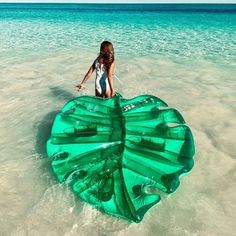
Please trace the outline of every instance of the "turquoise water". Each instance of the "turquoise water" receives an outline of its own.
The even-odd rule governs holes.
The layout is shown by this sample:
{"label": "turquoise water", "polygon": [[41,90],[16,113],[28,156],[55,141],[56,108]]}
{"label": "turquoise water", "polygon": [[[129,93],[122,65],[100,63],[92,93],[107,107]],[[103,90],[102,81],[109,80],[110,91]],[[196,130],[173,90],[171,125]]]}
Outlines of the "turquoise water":
{"label": "turquoise water", "polygon": [[[227,236],[235,236],[236,204],[235,175],[236,171],[235,144],[236,116],[236,65],[236,4],[224,5],[193,4],[161,5],[157,4],[135,5],[53,4],[0,4],[0,151],[0,235],[23,236],[31,235],[60,236],[135,236],[141,235],[157,236]],[[45,144],[50,134],[51,125],[56,114],[68,100],[81,95],[94,95],[94,75],[86,82],[85,87],[78,93],[74,88],[83,78],[89,67],[96,57],[103,39],[113,41],[116,54],[116,66],[115,73],[121,81],[114,79],[115,90],[122,94],[124,98],[130,98],[142,94],[151,94],[160,98],[180,111],[193,132],[196,147],[195,164],[191,173],[181,179],[181,184],[177,191],[169,197],[163,196],[161,203],[151,209],[140,224],[131,224],[100,212],[79,200],[65,184],[59,184],[51,170],[50,163],[46,156]]]}
{"label": "turquoise water", "polygon": [[112,41],[114,44],[118,55],[140,56],[147,55],[162,55],[168,57],[179,57],[216,60],[232,64],[236,57],[236,4],[227,5],[189,4],[191,5],[177,4],[170,5],[164,4],[137,4],[133,5],[127,4],[104,4],[100,5],[96,4],[0,4],[0,42],[1,40],[0,52],[12,53],[16,50],[55,50],[63,48],[82,48],[94,50],[98,50],[98,44],[105,39]]}

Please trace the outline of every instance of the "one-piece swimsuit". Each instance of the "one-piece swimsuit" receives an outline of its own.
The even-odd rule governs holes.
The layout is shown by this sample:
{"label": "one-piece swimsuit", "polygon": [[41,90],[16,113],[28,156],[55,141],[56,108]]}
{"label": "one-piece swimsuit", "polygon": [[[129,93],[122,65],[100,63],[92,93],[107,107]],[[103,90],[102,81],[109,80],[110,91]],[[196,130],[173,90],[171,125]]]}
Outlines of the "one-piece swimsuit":
{"label": "one-piece swimsuit", "polygon": [[94,63],[95,68],[96,72],[95,87],[99,94],[103,95],[107,94],[105,93],[110,90],[110,88],[108,80],[108,76],[107,72],[106,67],[104,64],[100,64],[97,58]]}

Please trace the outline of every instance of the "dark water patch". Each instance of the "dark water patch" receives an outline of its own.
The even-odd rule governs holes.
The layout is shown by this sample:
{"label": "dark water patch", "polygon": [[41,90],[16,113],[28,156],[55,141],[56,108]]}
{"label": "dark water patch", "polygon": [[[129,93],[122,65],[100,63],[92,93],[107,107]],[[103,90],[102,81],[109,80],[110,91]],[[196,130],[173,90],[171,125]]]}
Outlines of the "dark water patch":
{"label": "dark water patch", "polygon": [[51,162],[47,159],[46,146],[47,140],[49,139],[51,132],[52,125],[55,117],[58,112],[59,111],[53,111],[45,115],[37,127],[36,137],[35,146],[35,152],[39,154],[40,158],[40,163],[39,167],[41,175],[41,181],[45,181],[43,182],[46,183],[46,186],[55,184],[57,181],[56,177],[52,170],[51,166]]}
{"label": "dark water patch", "polygon": [[58,112],[59,111],[52,111],[45,116],[39,124],[37,130],[35,147],[35,151],[39,154],[44,158],[46,157],[46,143],[50,136],[51,132],[52,125],[55,117]]}
{"label": "dark water patch", "polygon": [[11,10],[19,10],[17,9],[24,10],[53,10],[66,11],[89,12],[107,12],[105,11],[114,12],[171,12],[178,13],[178,12],[182,13],[186,12],[187,13],[236,13],[236,4],[212,4],[208,3],[202,4],[198,3],[198,4],[194,3],[190,4],[163,4],[157,3],[159,4],[151,3],[139,4],[137,3],[133,4],[125,3],[119,4],[115,3],[111,4],[99,3],[59,3],[61,4],[55,3],[0,3],[0,9]]}
{"label": "dark water patch", "polygon": [[50,87],[50,89],[53,95],[54,96],[58,99],[67,101],[72,99],[76,98],[72,93],[67,91],[62,88],[58,87]]}

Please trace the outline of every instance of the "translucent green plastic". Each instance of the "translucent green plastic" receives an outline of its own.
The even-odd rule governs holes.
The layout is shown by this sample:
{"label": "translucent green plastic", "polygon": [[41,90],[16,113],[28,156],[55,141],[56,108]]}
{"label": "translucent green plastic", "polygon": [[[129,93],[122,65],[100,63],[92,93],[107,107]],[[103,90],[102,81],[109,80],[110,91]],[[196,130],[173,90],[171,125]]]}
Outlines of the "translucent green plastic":
{"label": "translucent green plastic", "polygon": [[132,99],[125,99],[119,94],[109,99],[87,96],[82,96],[69,101],[56,116],[53,125],[50,138],[47,143],[47,153],[52,162],[52,168],[60,182],[65,181],[70,184],[73,192],[84,201],[105,212],[130,221],[139,222],[143,219],[144,214],[154,205],[160,201],[159,192],[171,193],[175,191],[180,184],[179,176],[190,171],[193,166],[194,144],[190,128],[184,124],[185,122],[182,116],[177,110],[167,107],[166,103],[154,96],[146,95],[139,96]]}

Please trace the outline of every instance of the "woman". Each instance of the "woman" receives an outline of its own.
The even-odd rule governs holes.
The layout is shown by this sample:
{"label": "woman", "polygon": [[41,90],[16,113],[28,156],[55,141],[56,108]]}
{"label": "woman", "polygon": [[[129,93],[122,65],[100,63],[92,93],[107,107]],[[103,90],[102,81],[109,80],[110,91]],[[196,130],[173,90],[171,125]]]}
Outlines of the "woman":
{"label": "woman", "polygon": [[84,77],[81,83],[78,85],[76,87],[78,91],[82,88],[84,83],[87,81],[94,71],[95,69],[96,71],[95,88],[95,95],[99,97],[105,98],[109,98],[115,95],[115,91],[113,85],[113,74],[115,65],[114,50],[112,43],[107,41],[103,41],[100,47],[100,51],[99,55],[95,60]]}

